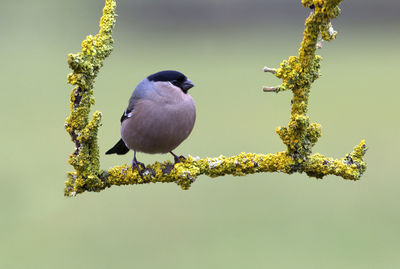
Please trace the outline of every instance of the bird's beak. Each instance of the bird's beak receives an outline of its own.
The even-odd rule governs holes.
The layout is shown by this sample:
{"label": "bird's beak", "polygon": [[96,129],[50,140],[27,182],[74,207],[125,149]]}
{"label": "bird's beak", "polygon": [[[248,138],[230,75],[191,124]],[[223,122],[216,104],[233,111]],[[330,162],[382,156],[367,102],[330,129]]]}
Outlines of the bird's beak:
{"label": "bird's beak", "polygon": [[194,84],[191,82],[193,81],[187,80],[183,83],[182,84],[182,88],[185,92],[192,88],[193,86],[194,88]]}

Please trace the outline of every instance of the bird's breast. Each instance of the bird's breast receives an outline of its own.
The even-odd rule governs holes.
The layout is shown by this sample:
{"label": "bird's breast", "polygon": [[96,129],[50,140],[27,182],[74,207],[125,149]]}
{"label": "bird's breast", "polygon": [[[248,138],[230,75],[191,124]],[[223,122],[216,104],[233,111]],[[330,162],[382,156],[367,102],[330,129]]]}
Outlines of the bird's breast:
{"label": "bird's breast", "polygon": [[173,150],[183,141],[188,137],[192,130],[196,119],[196,112],[194,102],[190,95],[185,95],[184,98],[176,100],[149,100],[147,99],[141,100],[136,104],[131,117],[123,121],[121,127],[121,134],[122,138],[129,148],[142,152],[149,153],[166,153]]}

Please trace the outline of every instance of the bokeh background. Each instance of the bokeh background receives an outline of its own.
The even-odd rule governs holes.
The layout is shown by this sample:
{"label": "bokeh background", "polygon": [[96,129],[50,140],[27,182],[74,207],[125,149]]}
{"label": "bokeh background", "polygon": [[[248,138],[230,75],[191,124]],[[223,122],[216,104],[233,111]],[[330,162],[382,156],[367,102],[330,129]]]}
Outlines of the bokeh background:
{"label": "bokeh background", "polygon": [[[72,169],[66,162],[74,148],[62,126],[69,112],[69,97],[71,86],[65,83],[68,72],[66,53],[80,51],[80,44],[87,34],[96,34],[104,1],[45,1],[19,1],[1,2],[0,31],[1,116],[0,268],[399,268],[400,264],[399,116],[400,2],[395,0],[361,0],[343,1],[341,16],[332,23],[339,34],[337,40],[323,45],[322,77],[313,85],[310,101],[310,118],[323,125],[323,135],[313,151],[337,158],[342,157],[364,138],[369,147],[366,159],[369,168],[359,182],[350,182],[331,175],[322,180],[310,179],[304,174],[260,174],[237,178],[229,176],[213,179],[201,176],[188,192],[173,184],[113,187],[100,193],[86,193],[73,198],[64,198],[63,191],[66,172]],[[285,149],[274,130],[277,126],[288,124],[291,92],[275,94],[261,92],[262,86],[279,85],[279,80],[261,71],[264,66],[277,67],[283,59],[296,54],[302,35],[304,21],[309,12],[296,0],[185,0],[117,0],[118,18],[114,34],[116,47],[101,70],[95,86],[96,108],[104,113],[99,139],[103,169],[131,161],[132,156],[104,156],[104,152],[119,139],[119,118],[135,85],[149,74],[165,69],[176,69],[185,73],[197,86],[190,91],[197,104],[198,118],[193,134],[176,150],[179,154],[208,157],[249,152],[267,153]],[[170,156],[138,154],[139,160],[148,163],[172,158]]]}

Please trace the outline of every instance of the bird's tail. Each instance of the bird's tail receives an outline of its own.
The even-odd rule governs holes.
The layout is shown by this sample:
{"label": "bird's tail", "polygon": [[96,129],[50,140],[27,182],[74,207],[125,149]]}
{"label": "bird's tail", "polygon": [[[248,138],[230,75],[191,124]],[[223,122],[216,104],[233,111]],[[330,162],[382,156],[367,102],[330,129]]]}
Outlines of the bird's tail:
{"label": "bird's tail", "polygon": [[112,148],[108,150],[105,154],[112,154],[117,153],[115,154],[121,155],[126,154],[129,150],[129,149],[126,145],[122,139],[120,139]]}

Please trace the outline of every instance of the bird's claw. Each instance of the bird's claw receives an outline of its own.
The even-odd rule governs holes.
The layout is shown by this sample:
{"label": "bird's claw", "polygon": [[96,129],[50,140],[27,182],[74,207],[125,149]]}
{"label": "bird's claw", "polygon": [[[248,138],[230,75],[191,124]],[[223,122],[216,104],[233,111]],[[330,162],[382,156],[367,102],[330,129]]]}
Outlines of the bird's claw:
{"label": "bird's claw", "polygon": [[186,161],[186,157],[182,155],[178,157],[180,163],[181,161],[182,158],[184,163]]}
{"label": "bird's claw", "polygon": [[176,162],[173,164],[176,164],[181,162],[181,159],[183,159],[183,161],[186,161],[186,158],[185,157],[181,155],[182,156],[178,156],[171,151],[170,152],[168,152],[172,154],[174,158],[174,162]]}
{"label": "bird's claw", "polygon": [[140,166],[143,166],[144,169],[146,169],[145,164],[140,162],[136,160],[135,159],[132,163],[132,172],[134,172],[134,170],[135,166],[138,172],[141,177],[142,178],[143,178],[143,174],[140,168]]}

